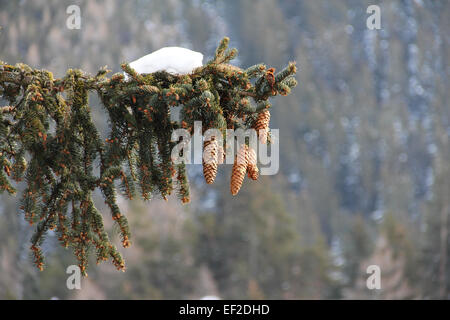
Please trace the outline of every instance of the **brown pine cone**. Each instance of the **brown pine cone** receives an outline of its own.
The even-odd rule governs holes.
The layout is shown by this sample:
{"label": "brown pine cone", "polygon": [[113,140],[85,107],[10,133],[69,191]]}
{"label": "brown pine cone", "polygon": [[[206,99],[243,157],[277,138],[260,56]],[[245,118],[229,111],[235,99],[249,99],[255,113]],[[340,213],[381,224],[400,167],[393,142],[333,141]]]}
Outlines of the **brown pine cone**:
{"label": "brown pine cone", "polygon": [[253,148],[249,147],[248,150],[248,164],[247,169],[248,177],[252,179],[253,180],[257,180],[259,176],[259,170],[257,166],[257,157],[256,152]]}
{"label": "brown pine cone", "polygon": [[248,160],[248,149],[247,145],[243,145],[239,150],[236,156],[235,155],[235,160],[232,171],[231,182],[230,187],[232,195],[236,195],[239,191],[242,185],[247,170]]}
{"label": "brown pine cone", "polygon": [[270,111],[267,109],[258,114],[258,116],[253,126],[253,127],[257,132],[260,142],[264,144],[267,143],[267,139],[269,126],[270,116]]}
{"label": "brown pine cone", "polygon": [[273,95],[274,93],[275,78],[274,71],[275,73],[275,68],[271,68],[266,71],[266,79],[268,82],[272,90]]}
{"label": "brown pine cone", "polygon": [[219,150],[218,141],[213,138],[209,141],[204,141],[203,156],[202,162],[203,164],[203,173],[207,184],[212,184],[214,181],[217,173],[218,163],[218,158]]}

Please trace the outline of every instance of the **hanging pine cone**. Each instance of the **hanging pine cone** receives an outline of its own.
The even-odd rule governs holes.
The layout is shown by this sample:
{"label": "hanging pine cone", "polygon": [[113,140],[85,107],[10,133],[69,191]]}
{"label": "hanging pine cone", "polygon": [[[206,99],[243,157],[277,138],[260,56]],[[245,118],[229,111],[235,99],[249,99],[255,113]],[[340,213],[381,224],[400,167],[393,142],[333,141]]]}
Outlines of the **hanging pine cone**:
{"label": "hanging pine cone", "polygon": [[248,160],[248,147],[244,144],[239,150],[235,158],[234,164],[233,166],[231,180],[231,194],[236,195],[239,191],[242,185],[247,170]]}
{"label": "hanging pine cone", "polygon": [[259,170],[257,166],[257,157],[256,152],[253,148],[249,147],[248,150],[248,164],[247,169],[248,177],[252,179],[253,180],[257,180],[259,176]]}
{"label": "hanging pine cone", "polygon": [[211,184],[214,182],[217,172],[218,164],[218,160],[219,150],[218,141],[213,138],[210,140],[204,142],[203,155],[203,161],[202,159],[203,167],[203,173],[207,184]]}
{"label": "hanging pine cone", "polygon": [[269,127],[270,115],[270,111],[267,109],[258,114],[258,116],[253,126],[253,127],[257,132],[259,139],[261,143],[266,144],[267,142],[268,131]]}

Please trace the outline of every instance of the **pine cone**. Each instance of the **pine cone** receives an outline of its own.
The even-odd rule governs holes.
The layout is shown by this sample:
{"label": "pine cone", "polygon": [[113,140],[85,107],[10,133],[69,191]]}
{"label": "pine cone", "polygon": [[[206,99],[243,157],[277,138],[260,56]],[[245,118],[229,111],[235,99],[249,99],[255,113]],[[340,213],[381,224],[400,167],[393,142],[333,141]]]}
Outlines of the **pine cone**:
{"label": "pine cone", "polygon": [[213,138],[209,141],[204,141],[203,158],[202,162],[203,164],[203,173],[207,184],[211,184],[214,182],[217,172],[218,164],[218,160],[219,150],[218,141]]}
{"label": "pine cone", "polygon": [[267,109],[258,114],[258,116],[253,126],[253,127],[257,132],[260,142],[264,144],[267,143],[267,139],[269,126],[270,116],[270,111]]}
{"label": "pine cone", "polygon": [[243,145],[239,150],[236,156],[232,171],[231,182],[231,194],[236,195],[239,191],[242,185],[246,173],[248,162],[248,149],[247,145]]}
{"label": "pine cone", "polygon": [[275,68],[271,68],[266,71],[266,79],[270,86],[272,90],[272,95],[275,95],[276,93],[274,88],[275,82],[275,78],[274,71],[275,73]]}
{"label": "pine cone", "polygon": [[247,169],[248,177],[252,179],[253,180],[257,180],[259,176],[259,170],[257,166],[257,157],[256,152],[253,148],[249,147],[248,150],[248,164]]}

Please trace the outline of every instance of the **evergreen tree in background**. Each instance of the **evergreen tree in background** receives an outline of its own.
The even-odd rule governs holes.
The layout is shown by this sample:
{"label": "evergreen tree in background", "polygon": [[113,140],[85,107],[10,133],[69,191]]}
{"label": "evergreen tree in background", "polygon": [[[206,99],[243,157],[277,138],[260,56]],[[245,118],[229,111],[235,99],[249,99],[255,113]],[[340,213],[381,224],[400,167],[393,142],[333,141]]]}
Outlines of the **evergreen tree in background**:
{"label": "evergreen tree in background", "polygon": [[[414,250],[413,242],[409,238],[404,226],[391,214],[387,214],[379,229],[379,235],[373,249],[368,252],[358,265],[358,274],[365,274],[368,276],[355,278],[355,283],[344,291],[344,297],[348,299],[385,299],[389,300],[410,299],[417,298],[417,274],[418,270],[415,270],[417,254]],[[372,275],[367,273],[367,268],[372,265],[379,267],[380,273],[380,289],[367,290],[367,278]]]}
{"label": "evergreen tree in background", "polygon": [[450,295],[450,211],[449,194],[450,196],[450,150],[449,137],[444,129],[450,118],[448,107],[447,110],[440,109],[438,113],[442,115],[439,119],[435,119],[436,124],[435,129],[439,150],[435,158],[436,178],[433,196],[427,203],[425,222],[425,231],[422,244],[422,260],[423,270],[422,283],[424,290],[424,294],[427,298],[438,299],[448,299]]}

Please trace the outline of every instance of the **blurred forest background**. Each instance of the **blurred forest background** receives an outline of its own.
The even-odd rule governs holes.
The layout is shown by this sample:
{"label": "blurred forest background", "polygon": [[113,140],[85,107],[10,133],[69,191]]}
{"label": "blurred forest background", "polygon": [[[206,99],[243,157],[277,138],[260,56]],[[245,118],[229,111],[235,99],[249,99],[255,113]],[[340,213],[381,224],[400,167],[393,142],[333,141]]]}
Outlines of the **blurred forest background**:
{"label": "blurred forest background", "polygon": [[[104,65],[118,72],[121,62],[133,60],[163,46],[183,46],[204,53],[206,63],[222,36],[229,36],[240,54],[234,63],[245,67],[261,62],[279,69],[292,60],[298,61],[298,85],[290,96],[273,100],[271,128],[280,128],[280,171],[277,175],[261,177],[257,183],[245,182],[238,196],[232,197],[229,191],[230,168],[221,166],[215,185],[206,187],[198,165],[188,166],[193,195],[191,204],[182,207],[178,199],[120,202],[128,217],[133,236],[131,249],[121,249],[127,262],[127,272],[118,272],[107,263],[97,266],[92,262],[81,290],[67,290],[65,269],[76,262],[70,251],[62,249],[50,235],[44,247],[48,265],[44,272],[35,271],[30,258],[29,241],[32,230],[18,213],[18,197],[0,196],[0,299],[102,299],[106,298],[189,299],[208,295],[236,299],[448,299],[450,295],[450,110],[449,105],[450,1],[414,0],[392,1],[259,0],[231,1],[134,0],[130,1],[0,0],[0,59],[11,64],[23,62],[33,67],[49,69],[59,78],[69,68],[80,68],[93,74]],[[366,8],[374,3],[381,6],[381,30],[368,30]],[[72,4],[81,6],[81,30],[68,30],[66,8]],[[381,267],[381,290],[368,290],[366,267],[373,264]],[[107,128],[98,100],[93,94],[91,101],[98,126],[105,132]],[[99,198],[97,205],[104,215],[112,233],[108,210]]]}

